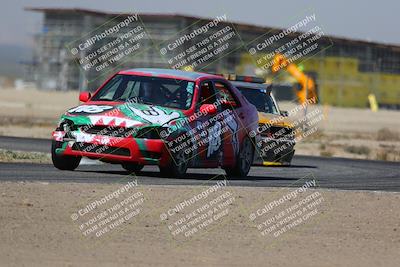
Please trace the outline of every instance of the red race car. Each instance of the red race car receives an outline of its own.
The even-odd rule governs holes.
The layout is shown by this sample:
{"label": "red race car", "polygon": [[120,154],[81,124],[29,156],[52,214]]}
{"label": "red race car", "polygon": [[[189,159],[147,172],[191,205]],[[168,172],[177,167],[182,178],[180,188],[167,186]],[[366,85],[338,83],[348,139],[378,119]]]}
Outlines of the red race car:
{"label": "red race car", "polygon": [[62,170],[74,170],[79,164],[82,156],[107,162],[120,164],[128,171],[138,172],[146,165],[158,165],[162,174],[171,177],[182,177],[189,167],[209,168],[222,167],[229,176],[246,176],[253,162],[255,141],[250,137],[249,132],[256,129],[258,122],[257,111],[233,85],[222,77],[210,74],[166,69],[132,69],[118,72],[104,83],[93,95],[87,92],[81,92],[79,98],[84,104],[70,109],[62,116],[57,129],[53,132],[52,153],[52,160],[55,167]]}

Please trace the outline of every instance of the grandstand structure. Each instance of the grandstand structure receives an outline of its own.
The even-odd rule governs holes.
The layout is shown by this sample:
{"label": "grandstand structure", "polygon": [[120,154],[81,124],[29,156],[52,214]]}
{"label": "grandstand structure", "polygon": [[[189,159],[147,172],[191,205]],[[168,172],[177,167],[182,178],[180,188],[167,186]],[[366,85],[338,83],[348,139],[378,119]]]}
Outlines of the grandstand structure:
{"label": "grandstand structure", "polygon": [[[304,71],[314,78],[317,85],[320,101],[331,105],[365,107],[367,103],[367,95],[371,93],[375,94],[380,104],[392,107],[400,107],[400,89],[400,46],[359,40],[354,40],[325,35],[317,40],[319,51],[314,55],[299,63]],[[112,13],[82,9],[42,8],[25,8],[30,12],[38,12],[43,13],[42,30],[35,35],[35,44],[32,65],[28,68],[33,72],[30,78],[34,80],[38,88],[45,90],[86,90],[93,91],[105,79],[91,80],[91,73],[86,72],[77,62],[79,58],[85,56],[80,54],[74,56],[68,49],[69,44],[111,20],[122,21],[131,14]],[[139,24],[144,25],[148,35],[143,42],[148,49],[132,59],[123,63],[117,68],[154,67],[170,67],[167,61],[160,53],[158,44],[186,31],[191,32],[194,26],[211,19],[177,14],[152,14],[144,13],[139,15],[141,20],[128,27],[134,28]],[[212,63],[201,67],[200,71],[221,73],[226,72],[249,75],[255,73],[256,65],[251,63],[246,46],[261,36],[267,38],[282,31],[282,29],[226,21],[225,23],[233,26],[240,36],[235,42],[238,50],[220,58]],[[272,48],[278,47],[300,33],[292,33],[273,44]],[[282,74],[278,79],[280,83],[291,82],[291,77]],[[183,49],[190,47],[190,41]]]}

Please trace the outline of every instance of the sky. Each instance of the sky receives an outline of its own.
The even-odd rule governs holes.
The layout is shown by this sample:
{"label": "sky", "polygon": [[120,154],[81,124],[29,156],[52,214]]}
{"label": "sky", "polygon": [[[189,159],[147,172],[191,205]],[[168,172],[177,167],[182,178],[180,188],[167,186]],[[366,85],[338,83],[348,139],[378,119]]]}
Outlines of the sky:
{"label": "sky", "polygon": [[0,45],[5,44],[9,45],[28,46],[32,45],[32,35],[41,30],[41,17],[40,13],[25,11],[23,7],[45,7],[82,8],[98,10],[109,12],[132,12],[184,14],[202,17],[214,17],[225,13],[231,21],[241,22],[263,26],[267,26],[283,28],[291,26],[295,18],[299,17],[303,14],[315,13],[318,22],[323,28],[324,34],[336,36],[376,42],[400,45],[400,18],[399,14],[400,8],[400,1],[394,0],[384,0],[371,2],[355,0],[308,1],[300,0],[295,1],[237,0],[203,0],[199,1],[187,0],[149,0],[145,1],[125,0],[14,0],[0,0],[2,4],[0,11]]}

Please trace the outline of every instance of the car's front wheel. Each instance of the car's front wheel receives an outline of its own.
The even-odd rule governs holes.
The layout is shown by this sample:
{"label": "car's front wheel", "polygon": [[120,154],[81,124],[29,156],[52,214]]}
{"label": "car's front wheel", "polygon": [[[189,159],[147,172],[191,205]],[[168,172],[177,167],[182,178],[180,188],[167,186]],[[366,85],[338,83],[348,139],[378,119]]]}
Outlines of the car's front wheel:
{"label": "car's front wheel", "polygon": [[162,176],[169,177],[182,178],[186,173],[188,168],[188,164],[189,162],[188,158],[185,154],[184,149],[178,149],[171,157],[169,164],[165,166],[159,166],[160,170]]}
{"label": "car's front wheel", "polygon": [[139,172],[143,169],[144,165],[139,164],[135,163],[123,163],[121,164],[123,168],[129,172],[135,172],[133,173]]}
{"label": "car's front wheel", "polygon": [[243,142],[240,150],[237,156],[236,162],[234,167],[230,167],[224,169],[228,177],[246,177],[249,172],[254,159],[254,146],[250,138],[246,137]]}
{"label": "car's front wheel", "polygon": [[81,157],[69,156],[60,155],[56,153],[56,149],[61,147],[61,143],[53,140],[52,142],[51,153],[53,165],[58,169],[63,170],[73,170],[77,168],[78,167],[81,160]]}

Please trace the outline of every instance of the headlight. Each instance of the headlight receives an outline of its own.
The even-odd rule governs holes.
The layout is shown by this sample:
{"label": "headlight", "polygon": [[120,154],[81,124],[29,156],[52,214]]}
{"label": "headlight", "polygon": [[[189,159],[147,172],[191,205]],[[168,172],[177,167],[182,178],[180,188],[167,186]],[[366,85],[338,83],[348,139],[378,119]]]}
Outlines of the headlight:
{"label": "headlight", "polygon": [[75,127],[74,128],[74,123],[70,120],[65,119],[61,120],[57,129],[57,130],[67,132],[73,131]]}
{"label": "headlight", "polygon": [[69,125],[67,124],[69,123],[63,123],[62,125],[63,129],[65,132],[69,132],[71,130]]}
{"label": "headlight", "polygon": [[66,120],[62,119],[58,122],[57,127],[57,129],[61,129],[61,124]]}

